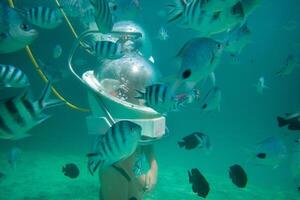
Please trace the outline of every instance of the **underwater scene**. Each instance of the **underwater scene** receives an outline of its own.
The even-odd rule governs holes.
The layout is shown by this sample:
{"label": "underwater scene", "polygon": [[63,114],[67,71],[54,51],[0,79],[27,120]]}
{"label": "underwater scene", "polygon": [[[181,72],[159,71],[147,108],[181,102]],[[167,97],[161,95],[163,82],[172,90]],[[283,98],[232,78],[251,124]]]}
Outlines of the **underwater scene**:
{"label": "underwater scene", "polygon": [[292,0],[76,0],[0,0],[0,200],[195,200],[199,199],[218,200],[300,200],[300,0]]}

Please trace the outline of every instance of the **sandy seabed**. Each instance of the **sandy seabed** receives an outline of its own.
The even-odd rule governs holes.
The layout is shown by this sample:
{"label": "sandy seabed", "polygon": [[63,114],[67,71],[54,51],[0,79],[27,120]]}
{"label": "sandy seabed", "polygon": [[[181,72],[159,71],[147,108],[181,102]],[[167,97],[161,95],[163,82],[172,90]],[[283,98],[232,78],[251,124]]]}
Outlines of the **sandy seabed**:
{"label": "sandy seabed", "polygon": [[[97,176],[90,176],[86,168],[86,158],[75,155],[61,155],[38,152],[22,152],[22,156],[17,165],[16,169],[12,169],[9,165],[5,154],[0,152],[0,171],[6,175],[6,178],[0,181],[0,200],[97,200],[99,186]],[[265,188],[257,188],[250,185],[244,189],[240,189],[236,187],[227,180],[223,178],[206,175],[210,182],[211,191],[206,199],[211,200],[296,200],[300,198],[300,194],[291,192],[271,189],[269,191]],[[187,180],[186,170],[175,166],[165,168],[161,165],[160,167],[159,180],[155,190],[145,196],[145,200],[197,200],[201,199],[192,192]],[[80,169],[80,176],[76,179],[71,179],[63,175],[62,170],[62,166],[67,163],[76,163]]]}

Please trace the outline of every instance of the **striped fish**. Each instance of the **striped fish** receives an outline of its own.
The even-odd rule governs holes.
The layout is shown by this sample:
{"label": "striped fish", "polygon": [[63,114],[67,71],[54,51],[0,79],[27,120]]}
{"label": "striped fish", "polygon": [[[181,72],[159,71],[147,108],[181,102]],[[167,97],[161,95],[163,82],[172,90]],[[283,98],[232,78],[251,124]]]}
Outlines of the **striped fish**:
{"label": "striped fish", "polygon": [[1,100],[0,105],[0,139],[4,139],[17,140],[29,136],[26,132],[37,125],[49,118],[49,116],[42,114],[43,110],[54,106],[61,105],[63,102],[59,100],[47,100],[50,94],[51,90],[51,85],[52,84],[48,83],[41,96],[38,101],[32,101],[28,96],[26,91],[23,95],[19,95],[5,100]]}
{"label": "striped fish", "polygon": [[134,152],[137,147],[139,140],[141,136],[142,127],[130,121],[123,120],[125,121],[120,121],[112,125],[108,131],[103,135],[99,135],[94,145],[94,149],[92,153],[87,154],[88,159],[88,168],[92,176],[98,168],[102,169],[103,168],[113,164],[119,161],[128,157]]}
{"label": "striped fish", "polygon": [[186,29],[192,29],[201,33],[201,36],[207,36],[215,34],[229,30],[241,23],[245,20],[245,15],[244,11],[243,4],[240,2],[233,6],[224,10],[216,12],[207,12],[202,9],[203,0],[191,0],[187,2],[187,0],[176,0],[174,4],[168,5],[169,9],[168,16],[168,23],[174,22],[179,26]]}
{"label": "striped fish", "polygon": [[54,9],[47,7],[43,6],[39,6],[37,7],[33,7],[25,11],[21,11],[21,13],[23,13],[28,21],[33,24],[41,28],[48,29],[53,29],[59,26],[62,22],[62,16],[59,10],[60,9]]}
{"label": "striped fish", "polygon": [[102,41],[95,41],[97,42],[93,42],[90,48],[92,54],[101,59],[116,59],[120,58],[124,56],[123,46],[120,42]]}
{"label": "striped fish", "polygon": [[150,107],[158,112],[163,113],[171,111],[175,111],[180,110],[182,103],[184,103],[185,99],[180,100],[176,98],[173,96],[171,91],[168,87],[167,85],[161,84],[155,84],[148,86],[145,88],[145,92],[143,92],[138,90],[136,91],[140,94],[134,98],[138,99],[142,99],[145,101],[145,105],[149,107]]}
{"label": "striped fish", "polygon": [[111,12],[108,1],[106,0],[90,0],[90,2],[93,6],[95,10],[95,21],[100,32],[103,33],[107,33],[111,32],[113,25],[113,20]]}
{"label": "striped fish", "polygon": [[9,87],[20,88],[27,87],[30,85],[28,79],[28,78],[25,73],[24,73],[18,68],[11,65],[8,65],[0,64],[0,88],[1,86],[5,87]]}

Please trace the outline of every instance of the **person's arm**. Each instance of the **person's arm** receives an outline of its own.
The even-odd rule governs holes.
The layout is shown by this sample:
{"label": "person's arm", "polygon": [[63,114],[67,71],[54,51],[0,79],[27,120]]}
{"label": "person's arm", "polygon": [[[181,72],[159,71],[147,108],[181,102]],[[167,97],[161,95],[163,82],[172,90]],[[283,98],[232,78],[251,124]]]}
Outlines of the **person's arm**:
{"label": "person's arm", "polygon": [[146,175],[145,179],[145,185],[144,189],[145,191],[149,191],[153,189],[157,182],[158,170],[158,166],[156,158],[154,151],[154,146],[152,145],[146,145],[148,146],[143,146],[143,150],[150,167],[150,168]]}

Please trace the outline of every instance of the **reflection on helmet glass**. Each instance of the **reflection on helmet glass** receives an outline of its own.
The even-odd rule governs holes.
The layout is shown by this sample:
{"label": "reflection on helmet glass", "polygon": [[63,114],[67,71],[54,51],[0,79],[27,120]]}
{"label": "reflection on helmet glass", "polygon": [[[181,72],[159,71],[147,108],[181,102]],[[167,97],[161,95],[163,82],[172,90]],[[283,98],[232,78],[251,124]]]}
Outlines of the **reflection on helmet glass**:
{"label": "reflection on helmet glass", "polygon": [[137,90],[144,91],[145,87],[154,83],[155,81],[155,73],[152,64],[140,55],[136,53],[130,53],[119,59],[106,61],[95,71],[95,75],[102,87],[104,91],[108,94],[116,97],[122,100],[135,104],[141,104],[140,100],[136,99],[137,94]]}

